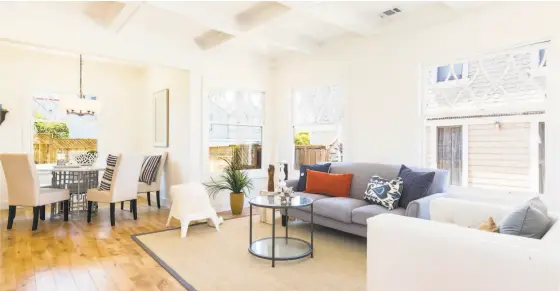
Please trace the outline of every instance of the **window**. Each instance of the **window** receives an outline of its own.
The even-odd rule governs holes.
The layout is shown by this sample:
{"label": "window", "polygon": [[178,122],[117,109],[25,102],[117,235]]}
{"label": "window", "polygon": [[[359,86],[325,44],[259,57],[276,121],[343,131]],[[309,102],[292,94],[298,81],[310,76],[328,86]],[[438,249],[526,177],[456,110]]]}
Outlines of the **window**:
{"label": "window", "polygon": [[437,83],[458,80],[462,80],[464,76],[468,75],[466,71],[467,65],[465,64],[460,63],[458,64],[449,65],[441,66],[437,67],[436,73],[437,75],[437,80],[436,81]]}
{"label": "window", "polygon": [[[522,192],[543,193],[545,177],[545,101],[547,97],[547,71],[542,69],[535,75],[536,59],[540,67],[546,66],[546,48],[549,42],[545,42],[474,57],[451,65],[426,67],[423,100],[423,113],[426,125],[426,150],[425,154],[427,166],[449,170],[451,185],[478,188],[489,188],[514,192]],[[468,82],[451,82],[449,86],[439,86],[441,82],[455,81],[463,79]],[[463,62],[470,70],[456,65]],[[456,73],[462,71],[462,76]]]}
{"label": "window", "polygon": [[295,152],[294,168],[299,170],[301,164],[312,164],[331,161],[332,162],[342,161],[343,157],[343,142],[341,136],[341,132],[343,116],[343,109],[342,88],[339,86],[324,86],[322,87],[292,89],[293,121]]}
{"label": "window", "polygon": [[210,171],[215,172],[222,170],[226,163],[221,159],[230,159],[237,157],[242,159],[247,169],[262,169],[262,133],[264,121],[264,92],[254,91],[245,91],[227,90],[225,91],[220,91],[209,94],[210,111],[209,140],[209,149]]}
{"label": "window", "polygon": [[545,67],[547,66],[546,57],[546,49],[542,48],[544,49],[540,49],[538,53],[538,66],[541,67]]}
{"label": "window", "polygon": [[445,126],[443,127],[437,127],[437,168],[448,170],[450,175],[450,184],[460,186],[462,185],[462,126]]}
{"label": "window", "polygon": [[[79,155],[89,152],[97,152],[97,117],[87,115],[83,116],[69,115],[61,108],[60,103],[63,98],[78,98],[74,95],[52,94],[44,95],[38,95],[33,97],[34,137],[33,143],[34,149],[34,159],[36,164],[55,164],[58,159],[73,160]],[[96,100],[96,96],[85,96],[90,100]]]}

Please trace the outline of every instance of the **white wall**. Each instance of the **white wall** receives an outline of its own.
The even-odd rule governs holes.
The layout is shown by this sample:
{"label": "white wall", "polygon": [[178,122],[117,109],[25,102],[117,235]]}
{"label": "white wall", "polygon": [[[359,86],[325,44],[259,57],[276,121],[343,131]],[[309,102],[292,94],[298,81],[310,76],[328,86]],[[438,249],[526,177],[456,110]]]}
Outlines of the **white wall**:
{"label": "white wall", "polygon": [[[264,170],[250,170],[249,172],[254,184],[254,189],[248,196],[257,196],[261,189],[266,189],[267,181],[266,169],[270,163],[276,164],[275,151],[275,140],[276,134],[274,130],[275,115],[273,95],[271,94],[269,73],[268,59],[262,56],[256,56],[249,54],[231,54],[220,48],[208,56],[208,60],[201,71],[201,78],[197,80],[201,82],[201,90],[192,93],[193,98],[198,98],[196,104],[200,103],[201,109],[191,114],[191,118],[195,124],[191,133],[195,136],[200,136],[201,140],[196,146],[201,145],[200,166],[200,175],[203,182],[211,177],[216,177],[218,173],[210,173],[208,159],[209,126],[208,121],[208,105],[207,95],[210,91],[223,89],[256,90],[265,91],[265,118],[263,130],[262,165]],[[221,193],[212,202],[217,211],[229,209],[229,193]]]}
{"label": "white wall", "polygon": [[[168,152],[168,159],[164,174],[164,189],[162,189],[162,199],[168,198],[168,190],[171,185],[178,184],[186,182],[189,169],[188,166],[189,153],[191,149],[188,132],[189,120],[188,115],[190,88],[189,71],[159,67],[150,67],[145,69],[145,83],[146,89],[144,93],[146,111],[141,113],[145,132],[142,144],[146,153],[157,153]],[[153,147],[154,117],[154,104],[153,93],[165,89],[169,89],[169,130],[168,134],[169,148],[159,148]]]}
{"label": "white wall", "polygon": [[[328,46],[312,56],[290,57],[279,59],[271,77],[276,82],[273,87],[278,106],[284,108],[282,115],[289,114],[289,90],[293,87],[303,85],[324,85],[339,84],[345,87],[346,99],[346,118],[344,126],[345,142],[345,160],[422,165],[422,142],[423,122],[420,112],[420,76],[422,64],[440,63],[462,57],[475,56],[483,53],[548,39],[552,41],[549,58],[549,97],[547,111],[547,192],[560,192],[560,186],[554,184],[552,178],[560,174],[560,153],[554,150],[560,143],[560,118],[556,118],[560,110],[558,95],[560,80],[560,62],[554,60],[560,55],[560,38],[559,19],[556,12],[560,9],[560,3],[517,3],[493,4],[458,18],[454,21],[408,33],[401,32],[370,40],[351,40]],[[278,122],[276,129],[280,134],[278,155],[284,159],[292,159],[290,122]]]}
{"label": "white wall", "polygon": [[[0,152],[27,152],[32,153],[33,141],[33,129],[32,98],[33,94],[46,94],[50,93],[69,94],[79,92],[79,59],[76,55],[46,53],[41,51],[25,49],[8,45],[0,45],[0,83],[0,104],[10,111],[6,120],[0,127]],[[143,102],[136,102],[143,99],[144,89],[141,85],[144,76],[144,69],[135,66],[95,60],[84,58],[84,92],[95,94],[102,105],[101,111],[98,115],[98,150],[102,158],[111,152],[142,152],[142,145],[140,141],[144,133],[144,129],[138,124],[142,121],[138,117],[138,113],[145,110]],[[0,187],[1,205],[7,198],[4,182]]]}
{"label": "white wall", "polygon": [[[219,88],[240,88],[267,91],[268,73],[267,59],[249,54],[218,53],[203,67],[196,67],[189,70],[94,60],[86,56],[84,63],[84,92],[96,94],[103,107],[98,117],[99,151],[102,157],[111,152],[135,152],[150,153],[168,151],[169,155],[162,198],[165,199],[170,185],[194,181],[207,181],[211,174],[208,170],[207,157],[206,115],[203,106],[204,92]],[[10,82],[0,82],[0,103],[10,110],[7,120],[0,127],[0,152],[32,152],[32,117],[31,96],[35,93],[46,93],[50,92],[69,93],[78,92],[78,58],[71,54],[55,54],[41,50],[30,50],[19,46],[0,44],[0,77]],[[170,111],[169,148],[153,148],[153,92],[168,88],[170,93]],[[273,144],[272,131],[265,129],[263,160],[265,167],[271,159]],[[224,193],[213,202],[220,211],[229,209],[229,196]],[[264,184],[263,173],[257,171],[250,173],[255,179],[256,190],[260,190]],[[0,181],[0,207],[5,207],[6,194],[5,181]],[[267,115],[267,121],[274,122],[272,115]]]}

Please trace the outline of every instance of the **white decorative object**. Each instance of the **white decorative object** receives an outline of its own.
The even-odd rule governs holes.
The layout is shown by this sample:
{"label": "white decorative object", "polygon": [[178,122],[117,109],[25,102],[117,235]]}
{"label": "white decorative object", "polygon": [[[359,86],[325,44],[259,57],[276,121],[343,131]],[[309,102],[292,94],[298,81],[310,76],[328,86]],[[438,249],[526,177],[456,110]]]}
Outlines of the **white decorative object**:
{"label": "white decorative object", "polygon": [[79,164],[83,166],[90,166],[94,164],[97,160],[98,156],[98,153],[96,152],[86,152],[88,153],[81,154],[75,157],[75,161]]}
{"label": "white decorative object", "polygon": [[[260,212],[260,221],[263,223],[269,224],[273,224],[272,215],[273,211],[275,211],[275,210],[268,208],[259,208]],[[261,192],[260,190],[260,195],[263,196],[271,195],[275,194],[274,192],[270,192],[263,190]]]}
{"label": "white decorative object", "polygon": [[206,219],[211,219],[217,231],[219,231],[219,226],[223,221],[223,217],[218,217],[216,212],[211,205],[210,200],[205,187],[199,183],[186,183],[188,184],[175,185],[171,187],[172,204],[168,219],[166,226],[168,226],[172,216],[181,221],[181,236],[182,238],[186,237],[190,221]]}

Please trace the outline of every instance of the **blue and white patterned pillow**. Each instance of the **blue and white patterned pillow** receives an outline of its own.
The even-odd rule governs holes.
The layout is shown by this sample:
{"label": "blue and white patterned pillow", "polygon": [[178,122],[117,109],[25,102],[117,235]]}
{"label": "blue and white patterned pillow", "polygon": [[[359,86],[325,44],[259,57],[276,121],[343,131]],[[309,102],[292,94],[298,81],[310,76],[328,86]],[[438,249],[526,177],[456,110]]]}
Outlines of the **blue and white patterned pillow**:
{"label": "blue and white patterned pillow", "polygon": [[382,178],[378,176],[372,176],[367,186],[365,193],[364,200],[365,200],[374,204],[380,205],[388,209],[388,210],[392,210],[398,207],[398,202],[401,197],[403,188],[403,182],[402,178],[398,177],[393,180],[389,180]]}

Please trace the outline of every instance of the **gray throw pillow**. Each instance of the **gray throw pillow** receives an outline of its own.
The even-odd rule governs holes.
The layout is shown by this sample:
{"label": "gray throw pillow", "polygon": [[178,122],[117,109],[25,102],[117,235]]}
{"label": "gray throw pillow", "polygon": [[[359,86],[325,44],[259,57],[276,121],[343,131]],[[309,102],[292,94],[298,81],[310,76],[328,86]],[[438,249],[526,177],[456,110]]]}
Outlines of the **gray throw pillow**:
{"label": "gray throw pillow", "polygon": [[541,201],[539,197],[535,197],[505,217],[504,219],[499,227],[499,232],[505,234],[515,235],[524,237],[540,239],[545,235],[549,228],[551,221],[547,214],[547,206]]}
{"label": "gray throw pillow", "polygon": [[435,172],[415,172],[409,168],[402,164],[398,177],[402,178],[403,184],[403,189],[401,193],[401,198],[399,199],[398,206],[406,209],[409,203],[415,200],[422,198],[426,196],[431,186],[435,176]]}

